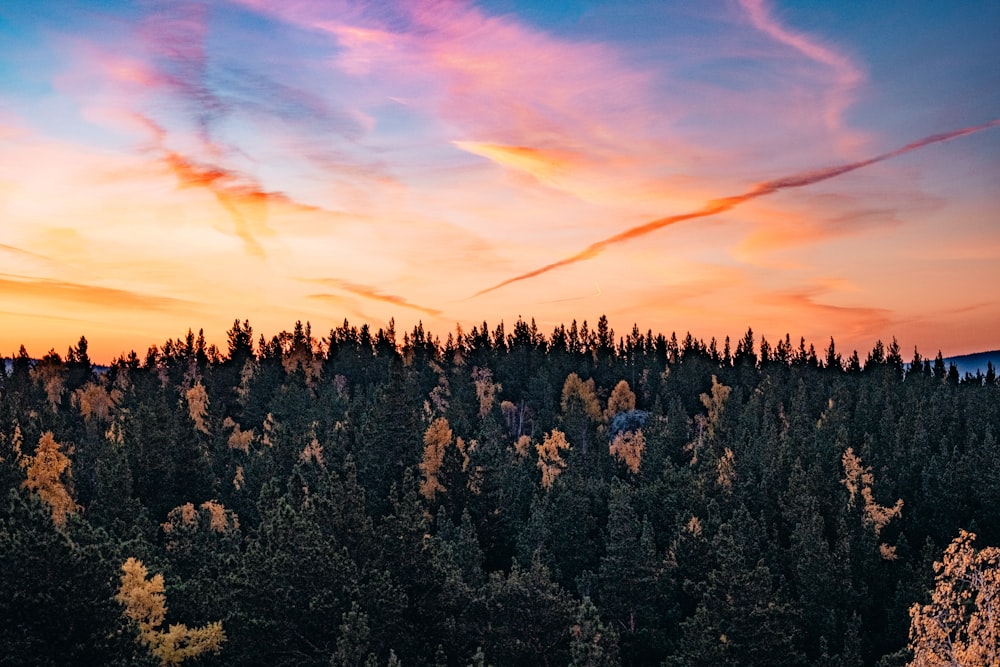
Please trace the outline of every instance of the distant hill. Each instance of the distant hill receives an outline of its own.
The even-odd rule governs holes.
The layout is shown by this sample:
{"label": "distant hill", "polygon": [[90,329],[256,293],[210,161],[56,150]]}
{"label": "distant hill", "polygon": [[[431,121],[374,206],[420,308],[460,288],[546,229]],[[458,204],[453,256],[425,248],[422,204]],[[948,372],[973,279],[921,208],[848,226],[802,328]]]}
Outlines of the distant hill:
{"label": "distant hill", "polygon": [[967,372],[974,375],[978,372],[985,374],[987,371],[987,364],[991,362],[994,368],[1000,370],[1000,349],[991,351],[975,353],[950,357],[944,359],[946,364],[955,364],[959,372],[960,377],[964,377]]}
{"label": "distant hill", "polygon": [[[9,374],[12,370],[13,366],[13,358],[3,358],[5,372]],[[108,366],[100,365],[93,365],[94,372],[99,375],[107,371],[109,368]],[[38,360],[32,359],[32,363],[37,363]]]}

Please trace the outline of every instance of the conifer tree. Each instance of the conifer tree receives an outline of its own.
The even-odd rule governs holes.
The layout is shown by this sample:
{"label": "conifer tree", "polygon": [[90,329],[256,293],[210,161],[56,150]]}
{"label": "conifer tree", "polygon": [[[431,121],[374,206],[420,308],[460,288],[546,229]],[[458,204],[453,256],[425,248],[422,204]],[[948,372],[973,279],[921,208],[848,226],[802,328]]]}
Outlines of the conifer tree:
{"label": "conifer tree", "polygon": [[572,667],[613,667],[620,664],[618,657],[617,637],[615,632],[602,623],[596,607],[589,597],[584,597],[578,608],[576,619],[571,629],[572,639],[570,649]]}

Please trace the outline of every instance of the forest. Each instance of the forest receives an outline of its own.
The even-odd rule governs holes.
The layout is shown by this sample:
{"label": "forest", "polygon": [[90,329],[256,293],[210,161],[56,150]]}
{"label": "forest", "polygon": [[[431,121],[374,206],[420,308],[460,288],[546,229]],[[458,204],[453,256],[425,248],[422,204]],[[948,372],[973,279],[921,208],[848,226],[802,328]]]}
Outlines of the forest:
{"label": "forest", "polygon": [[419,325],[399,337],[395,328],[343,325],[315,337],[309,324],[256,340],[249,321],[234,321],[224,352],[193,332],[95,368],[83,336],[65,352],[34,358],[22,347],[0,379],[0,664],[89,665],[646,665],[1000,665],[1000,390],[994,369],[961,378],[955,366],[880,342],[864,357],[790,338],[767,342],[749,330],[736,343],[638,331],[618,336],[602,316],[595,325],[559,325],[547,336],[531,320],[434,336]]}

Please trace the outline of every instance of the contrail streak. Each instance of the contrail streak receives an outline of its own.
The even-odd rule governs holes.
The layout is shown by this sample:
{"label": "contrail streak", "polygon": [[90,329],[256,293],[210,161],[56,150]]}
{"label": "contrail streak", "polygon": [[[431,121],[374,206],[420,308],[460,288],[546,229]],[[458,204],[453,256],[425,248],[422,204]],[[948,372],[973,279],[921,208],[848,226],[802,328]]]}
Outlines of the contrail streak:
{"label": "contrail streak", "polygon": [[864,160],[832,167],[804,172],[757,184],[745,193],[720,199],[711,200],[699,209],[685,213],[659,218],[623,231],[593,243],[577,253],[523,274],[514,277],[475,293],[474,298],[514,283],[532,278],[562,267],[593,258],[609,247],[646,235],[665,227],[688,220],[713,216],[727,211],[745,202],[783,190],[811,185],[899,156],[924,147],[1000,126],[1000,119],[995,119],[986,123],[932,135],[905,145],[895,150]]}

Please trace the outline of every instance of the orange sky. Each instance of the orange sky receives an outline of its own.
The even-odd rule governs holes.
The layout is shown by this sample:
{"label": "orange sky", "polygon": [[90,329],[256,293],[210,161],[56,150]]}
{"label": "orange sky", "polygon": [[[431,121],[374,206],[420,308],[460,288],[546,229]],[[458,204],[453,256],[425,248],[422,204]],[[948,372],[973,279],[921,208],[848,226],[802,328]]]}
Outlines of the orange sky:
{"label": "orange sky", "polygon": [[[268,336],[308,319],[319,336],[345,319],[408,330],[418,321],[443,338],[456,327],[534,317],[546,334],[558,323],[607,316],[620,335],[632,328],[735,340],[749,327],[773,341],[787,332],[824,348],[833,335],[840,350],[866,352],[876,340],[898,338],[903,350],[951,355],[1000,348],[1000,127],[1000,84],[984,63],[999,62],[996,3],[975,3],[977,15],[916,1],[903,16],[888,6],[827,8],[758,0],[698,3],[569,2],[559,7],[524,1],[407,3],[230,1],[206,4],[194,0],[148,5],[108,2],[99,10],[56,1],[36,10],[0,7],[0,72],[0,136],[0,355],[12,355],[23,342],[34,357],[87,336],[93,357],[102,362],[201,327],[219,345],[236,317]],[[962,127],[971,132],[892,154],[903,146]]]}

